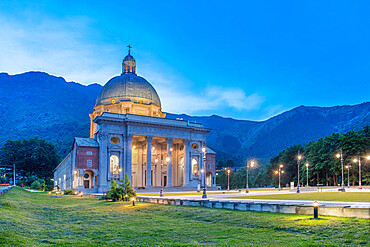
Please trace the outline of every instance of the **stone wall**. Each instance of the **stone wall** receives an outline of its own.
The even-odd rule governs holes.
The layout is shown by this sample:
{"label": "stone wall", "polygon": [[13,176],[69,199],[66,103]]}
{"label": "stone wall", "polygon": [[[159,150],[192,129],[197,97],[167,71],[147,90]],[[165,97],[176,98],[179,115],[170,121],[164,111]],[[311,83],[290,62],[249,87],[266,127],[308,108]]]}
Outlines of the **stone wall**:
{"label": "stone wall", "polygon": [[[290,203],[272,203],[274,202],[266,203],[259,203],[236,201],[228,201],[206,200],[201,200],[179,199],[146,197],[138,196],[136,201],[143,202],[154,203],[171,205],[175,205],[199,207],[203,207],[220,209],[224,209],[244,211],[271,212],[270,213],[298,214],[301,215],[313,215],[313,206],[306,206],[298,205]],[[352,208],[349,206],[339,206],[333,207],[319,206],[319,216],[333,216],[342,217],[357,218],[370,219],[370,208]]]}

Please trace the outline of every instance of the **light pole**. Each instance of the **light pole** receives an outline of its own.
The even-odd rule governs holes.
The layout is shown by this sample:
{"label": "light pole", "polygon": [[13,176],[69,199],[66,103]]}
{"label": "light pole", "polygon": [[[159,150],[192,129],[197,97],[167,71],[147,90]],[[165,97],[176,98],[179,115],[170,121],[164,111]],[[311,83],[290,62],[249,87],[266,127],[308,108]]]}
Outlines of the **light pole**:
{"label": "light pole", "polygon": [[308,180],[308,171],[309,163],[306,163],[306,168],[307,174],[306,172],[307,176],[306,174],[307,180],[306,187],[308,188],[309,185]]}
{"label": "light pole", "polygon": [[15,162],[13,165],[13,170],[14,168],[13,173],[13,186],[17,185],[16,184],[16,177],[15,166]]}
{"label": "light pole", "polygon": [[300,172],[300,160],[302,159],[302,155],[301,157],[299,150],[298,153],[297,161],[298,167],[298,180],[297,189],[297,193],[300,193],[300,176],[299,178]]}
{"label": "light pole", "polygon": [[[359,189],[362,189],[362,184],[361,169],[361,157],[359,154],[358,159],[356,157],[353,161],[355,164],[358,160],[359,168]],[[366,160],[370,160],[370,156],[365,157],[368,159]]]}
{"label": "light pole", "polygon": [[202,148],[203,156],[203,161],[204,161],[203,163],[204,169],[201,169],[204,171],[201,173],[204,173],[204,185],[202,198],[205,198],[203,199],[207,198],[206,189],[206,148],[204,147]]}
{"label": "light pole", "polygon": [[230,190],[229,187],[229,181],[230,169],[227,169],[228,179],[228,185],[227,190],[229,191]]}
{"label": "light pole", "polygon": [[279,170],[274,172],[279,175],[279,185],[278,190],[281,191],[281,182],[280,184],[281,178],[281,173],[284,173],[284,171],[280,170],[283,168],[283,164],[280,164],[279,166]]}
{"label": "light pole", "polygon": [[348,179],[347,177],[348,183],[348,188],[350,188],[349,174],[349,171],[351,166],[349,164],[344,167],[347,169],[348,169]]}
{"label": "light pole", "polygon": [[246,193],[249,193],[249,186],[248,182],[249,176],[249,165],[250,167],[253,167],[255,163],[256,162],[252,161],[251,160],[250,164],[250,166],[247,161],[247,169],[246,184]]}
{"label": "light pole", "polygon": [[340,191],[345,192],[344,179],[344,169],[343,160],[343,156],[342,147],[340,150],[340,153],[336,154],[336,157],[341,159],[342,175],[342,190]]}

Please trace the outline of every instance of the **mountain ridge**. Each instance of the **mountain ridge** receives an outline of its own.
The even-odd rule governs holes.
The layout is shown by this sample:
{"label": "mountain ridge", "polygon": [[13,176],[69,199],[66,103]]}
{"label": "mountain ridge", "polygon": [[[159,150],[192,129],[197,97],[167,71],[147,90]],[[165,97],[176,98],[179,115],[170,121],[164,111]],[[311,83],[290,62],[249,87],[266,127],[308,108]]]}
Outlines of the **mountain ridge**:
{"label": "mountain ridge", "polygon": [[[9,139],[30,138],[36,136],[43,138],[56,144],[60,154],[65,155],[70,149],[74,136],[89,137],[89,115],[92,111],[97,96],[102,87],[98,84],[83,85],[76,82],[68,82],[62,77],[50,75],[44,72],[33,71],[15,75],[10,75],[6,73],[0,73],[0,120],[3,126],[0,135],[0,147]],[[215,115],[207,116],[191,116],[184,114],[167,113],[167,118],[182,118],[189,121],[195,121],[213,130],[207,135],[208,145],[218,153],[218,160],[225,160],[231,157],[241,164],[247,157],[254,157],[266,160],[276,155],[288,146],[294,144],[305,144],[312,140],[329,135],[336,131],[342,133],[351,129],[358,130],[366,125],[370,125],[370,102],[365,102],[360,104],[325,107],[311,106],[299,106],[265,120],[259,121],[237,119]]]}

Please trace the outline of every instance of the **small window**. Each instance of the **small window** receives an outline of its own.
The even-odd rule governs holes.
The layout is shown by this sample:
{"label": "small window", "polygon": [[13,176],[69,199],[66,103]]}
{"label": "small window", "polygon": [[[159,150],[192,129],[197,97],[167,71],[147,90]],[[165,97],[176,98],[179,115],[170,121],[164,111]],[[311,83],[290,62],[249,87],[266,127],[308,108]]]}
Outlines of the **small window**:
{"label": "small window", "polygon": [[92,165],[92,160],[87,160],[87,167],[91,167]]}
{"label": "small window", "polygon": [[92,155],[92,152],[91,151],[87,151],[86,154],[88,155]]}
{"label": "small window", "polygon": [[119,142],[120,141],[118,137],[112,137],[110,140],[111,143],[114,143],[118,144]]}
{"label": "small window", "polygon": [[192,146],[193,149],[198,149],[198,144],[197,143],[193,143]]}

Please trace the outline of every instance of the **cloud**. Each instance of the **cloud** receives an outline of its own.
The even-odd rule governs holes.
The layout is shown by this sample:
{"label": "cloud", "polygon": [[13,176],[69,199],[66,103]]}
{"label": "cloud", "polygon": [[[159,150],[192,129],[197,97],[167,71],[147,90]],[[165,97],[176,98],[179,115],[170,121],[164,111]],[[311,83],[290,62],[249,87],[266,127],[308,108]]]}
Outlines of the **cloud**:
{"label": "cloud", "polygon": [[192,82],[175,74],[168,73],[169,69],[162,66],[163,70],[163,74],[159,70],[153,71],[149,69],[150,65],[143,67],[144,77],[152,83],[160,97],[162,104],[163,110],[167,112],[192,114],[204,111],[213,111],[216,113],[221,109],[229,108],[238,111],[250,111],[260,109],[261,105],[265,101],[265,97],[261,96],[257,93],[248,95],[240,88],[236,88],[216,86],[210,86],[203,88],[196,85],[191,87]]}
{"label": "cloud", "polygon": [[[45,72],[55,75],[64,77],[67,81],[75,81],[85,84],[98,83],[103,84],[109,79],[120,72],[120,61],[122,57],[118,54],[115,46],[108,43],[101,43],[94,40],[90,25],[93,21],[85,17],[72,17],[56,20],[47,17],[39,18],[34,22],[30,20],[24,21],[10,17],[0,16],[0,31],[3,35],[0,41],[0,69],[14,75],[15,74],[32,70]],[[150,54],[146,54],[138,69],[139,73],[151,82],[159,94],[164,111],[177,113],[200,114],[205,111],[220,114],[221,110],[230,109],[237,112],[258,110],[266,99],[257,93],[247,95],[242,89],[218,86],[210,86],[200,87],[190,80],[180,75],[171,67],[158,61],[152,60]],[[146,50],[140,53],[145,54]]]}
{"label": "cloud", "polygon": [[112,48],[108,45],[100,46],[93,44],[87,40],[85,36],[89,23],[89,19],[82,17],[67,18],[63,20],[57,21],[48,18],[42,19],[35,23],[31,21],[23,21],[2,16],[0,19],[0,33],[4,34],[0,40],[0,66],[1,70],[13,74],[34,70],[44,71],[54,75],[62,76],[68,80],[78,81],[87,84],[95,82],[104,82],[108,79],[106,75],[112,75],[115,69],[108,64],[104,64],[100,58],[104,53],[109,55]]}

